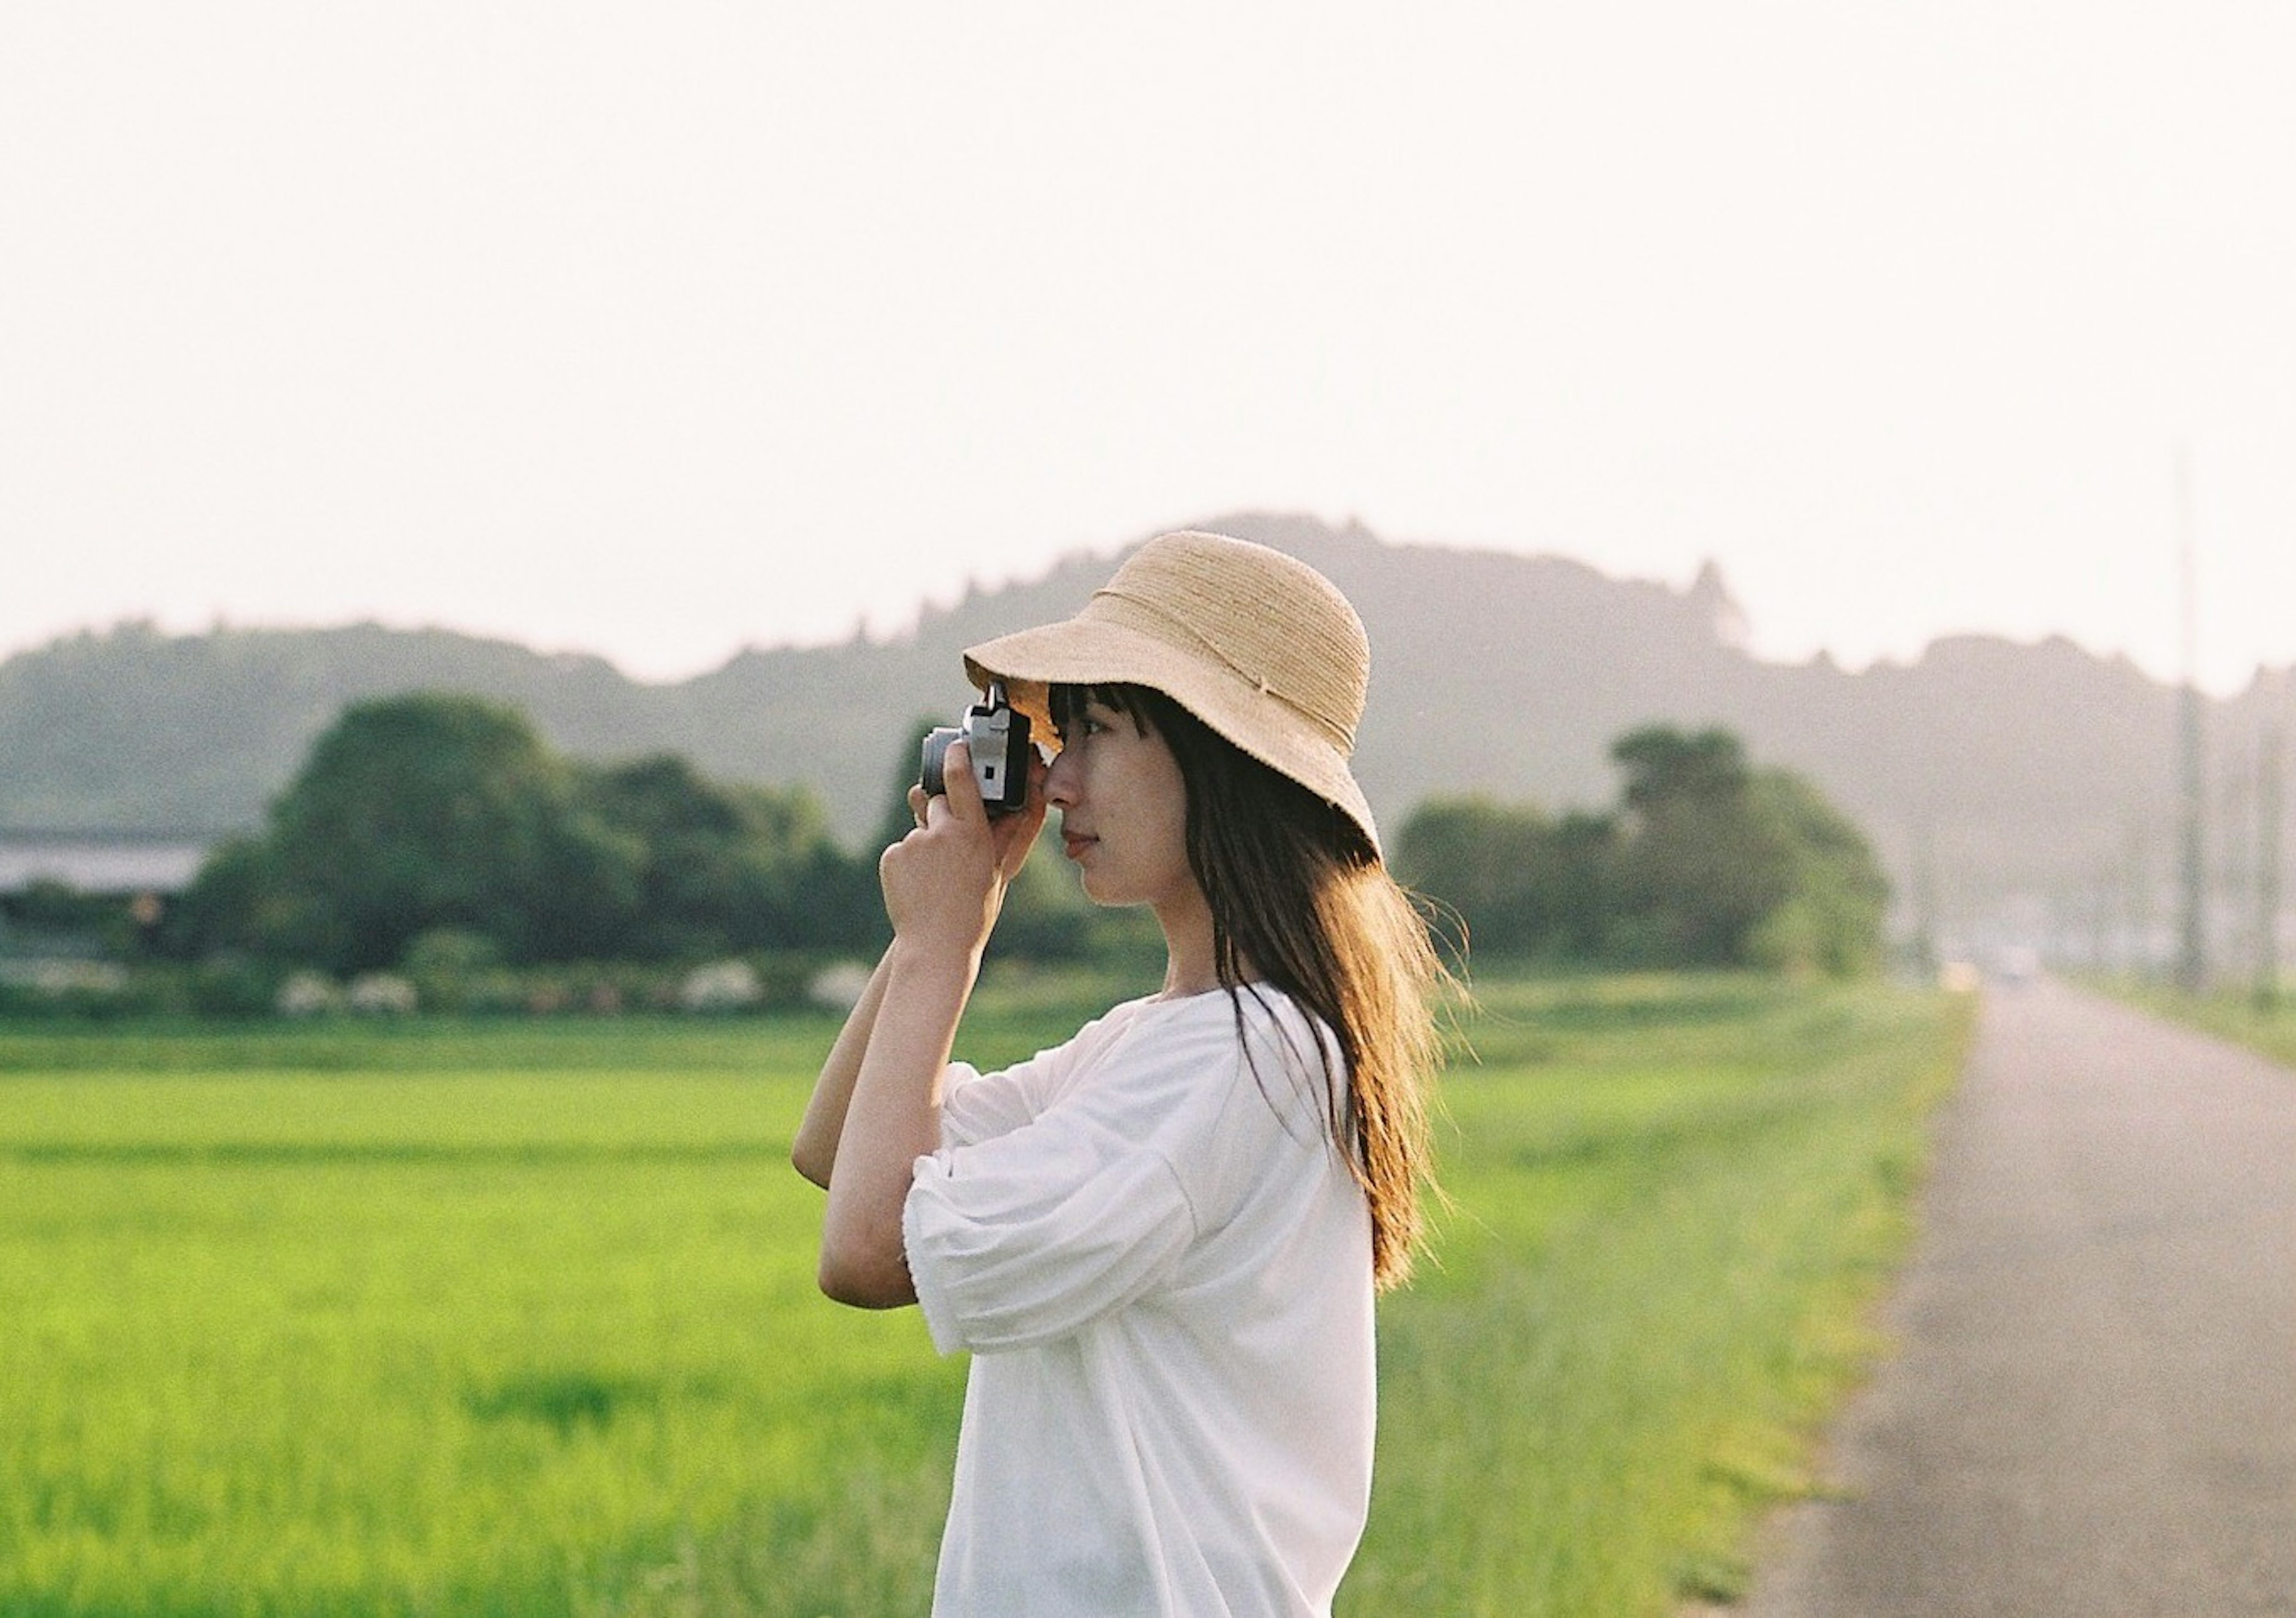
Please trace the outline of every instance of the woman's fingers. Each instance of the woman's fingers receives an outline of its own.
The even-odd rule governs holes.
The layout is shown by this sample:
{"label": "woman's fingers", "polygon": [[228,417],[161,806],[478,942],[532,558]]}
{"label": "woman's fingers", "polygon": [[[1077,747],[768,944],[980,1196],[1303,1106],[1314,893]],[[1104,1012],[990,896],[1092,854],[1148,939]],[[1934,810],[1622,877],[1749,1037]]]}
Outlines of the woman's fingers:
{"label": "woman's fingers", "polygon": [[1045,784],[1049,766],[1034,748],[1029,750],[1028,790],[1023,808],[998,818],[991,826],[996,843],[999,871],[1008,881],[1017,875],[1034,846],[1046,815]]}
{"label": "woman's fingers", "polygon": [[986,821],[987,812],[978,780],[974,774],[970,744],[962,739],[951,743],[945,755],[944,774],[945,799],[959,817],[968,821]]}

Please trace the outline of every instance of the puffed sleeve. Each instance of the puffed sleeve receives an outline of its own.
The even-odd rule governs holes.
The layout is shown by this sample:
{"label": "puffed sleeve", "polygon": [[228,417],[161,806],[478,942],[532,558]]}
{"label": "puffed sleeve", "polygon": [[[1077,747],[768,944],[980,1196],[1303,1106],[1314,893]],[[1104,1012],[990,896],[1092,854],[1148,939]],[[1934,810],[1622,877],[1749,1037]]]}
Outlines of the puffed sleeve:
{"label": "puffed sleeve", "polygon": [[944,1072],[940,1140],[944,1149],[984,1142],[1029,1123],[1043,1112],[1077,1068],[1119,1034],[1137,1006],[1129,1003],[1087,1024],[1068,1041],[1011,1066],[985,1074],[965,1062],[952,1062]]}
{"label": "puffed sleeve", "polygon": [[950,1146],[915,1161],[904,1211],[904,1250],[927,1323],[940,1351],[992,1351],[1053,1340],[1144,1295],[1171,1272],[1200,1229],[1191,1178],[1178,1171],[1235,1085],[1242,1057],[1232,1020],[1200,1016],[1177,1027],[1169,1011],[1123,1016],[1070,1052],[1076,1065],[1036,1118],[983,1141]]}
{"label": "puffed sleeve", "polygon": [[929,1327],[939,1350],[988,1352],[1054,1341],[1151,1293],[1174,1274],[1199,1237],[1220,1228],[1256,1183],[1322,1148],[1296,1068],[1294,1045],[1314,1038],[1283,1000],[1292,1027],[1247,993],[1239,1007],[1223,994],[1129,1011],[1063,1055],[1069,1065],[1033,1119],[983,1140],[950,1144],[915,1161],[902,1220],[906,1258]]}
{"label": "puffed sleeve", "polygon": [[1056,1339],[1146,1293],[1169,1270],[1195,1234],[1193,1215],[1174,1170],[1158,1152],[1139,1147],[1111,1154],[1055,1116],[972,1150],[919,1158],[904,1211],[904,1244],[922,1310],[938,1350],[991,1352]]}
{"label": "puffed sleeve", "polygon": [[943,1147],[960,1146],[995,1138],[1031,1121],[1037,1110],[1029,1088],[1016,1081],[1009,1070],[994,1075],[984,1075],[967,1063],[953,1062],[944,1071],[940,1138]]}

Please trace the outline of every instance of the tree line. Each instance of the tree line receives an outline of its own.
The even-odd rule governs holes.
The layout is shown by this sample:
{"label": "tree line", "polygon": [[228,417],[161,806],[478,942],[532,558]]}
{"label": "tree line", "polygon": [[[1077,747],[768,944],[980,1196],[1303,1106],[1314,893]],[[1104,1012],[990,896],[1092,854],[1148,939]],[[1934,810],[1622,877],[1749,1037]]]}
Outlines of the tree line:
{"label": "tree line", "polygon": [[1882,963],[1890,886],[1863,832],[1805,778],[1786,769],[1755,768],[1736,736],[1718,728],[1690,732],[1658,725],[1632,730],[1611,748],[1623,777],[1619,804],[1609,812],[1549,815],[1536,808],[1472,797],[1430,801],[1402,826],[1395,858],[1399,876],[1449,908],[1474,951],[1620,965],[1767,968],[1853,976]]}
{"label": "tree line", "polygon": [[[230,957],[337,974],[608,960],[690,964],[751,954],[830,959],[873,952],[888,936],[873,868],[878,850],[906,829],[914,743],[906,741],[888,771],[884,817],[861,850],[849,850],[808,791],[712,780],[676,753],[602,766],[556,752],[518,709],[469,694],[423,693],[356,702],[319,739],[258,831],[219,846],[144,944],[150,954],[183,962]],[[1428,800],[1393,837],[1397,875],[1429,901],[1472,955],[1592,964],[1867,971],[1881,960],[1887,884],[1861,832],[1801,776],[1754,765],[1733,735],[1653,726],[1623,735],[1611,749],[1623,784],[1612,809],[1562,813],[1475,796]],[[1144,917],[1097,910],[1054,858],[1037,858],[1011,893],[993,948],[1009,957],[1060,962],[1154,949]]]}

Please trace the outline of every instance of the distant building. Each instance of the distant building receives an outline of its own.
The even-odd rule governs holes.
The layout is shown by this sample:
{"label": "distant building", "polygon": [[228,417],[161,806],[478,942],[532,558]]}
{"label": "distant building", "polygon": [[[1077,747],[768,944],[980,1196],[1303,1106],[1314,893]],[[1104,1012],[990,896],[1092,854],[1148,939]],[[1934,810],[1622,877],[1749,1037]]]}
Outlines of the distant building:
{"label": "distant building", "polygon": [[175,895],[187,889],[214,842],[207,837],[0,830],[0,897],[20,893],[40,881],[59,883],[81,893],[98,895]]}
{"label": "distant building", "polygon": [[1687,593],[1688,599],[1704,613],[1711,626],[1718,645],[1743,653],[1751,645],[1751,621],[1728,588],[1718,563],[1710,558],[1704,561]]}

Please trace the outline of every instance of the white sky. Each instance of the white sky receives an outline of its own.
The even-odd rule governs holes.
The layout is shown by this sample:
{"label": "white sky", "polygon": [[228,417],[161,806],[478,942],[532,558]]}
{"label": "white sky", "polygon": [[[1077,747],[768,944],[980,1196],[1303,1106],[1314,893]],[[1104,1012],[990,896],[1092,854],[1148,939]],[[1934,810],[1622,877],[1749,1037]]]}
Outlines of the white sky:
{"label": "white sky", "polygon": [[898,627],[919,604],[1243,505],[1360,518],[1385,537],[1569,554],[1616,574],[1683,581],[1718,558],[1769,656],[1908,657],[1939,632],[2062,633],[2172,678],[2180,668],[2175,463],[2189,449],[2206,683],[2234,688],[2259,660],[2296,661],[2296,15],[2280,0],[1505,4],[823,4],[13,0],[0,9],[0,654],[89,623],[435,622],[603,653],[648,678],[697,673],[739,648]]}

